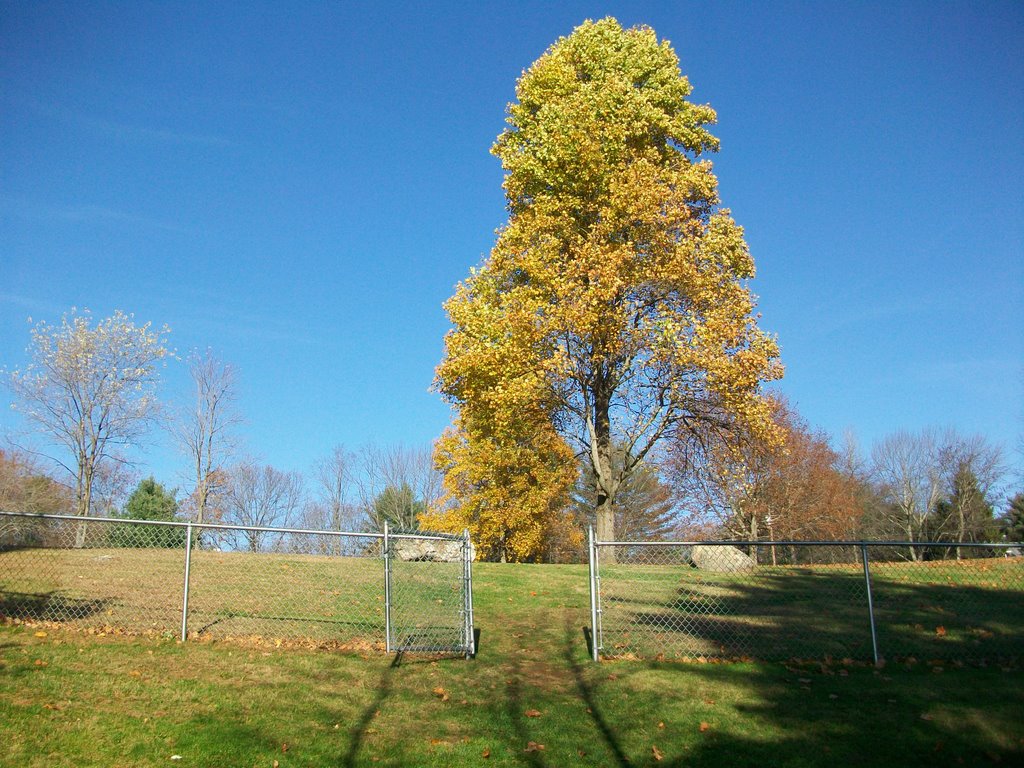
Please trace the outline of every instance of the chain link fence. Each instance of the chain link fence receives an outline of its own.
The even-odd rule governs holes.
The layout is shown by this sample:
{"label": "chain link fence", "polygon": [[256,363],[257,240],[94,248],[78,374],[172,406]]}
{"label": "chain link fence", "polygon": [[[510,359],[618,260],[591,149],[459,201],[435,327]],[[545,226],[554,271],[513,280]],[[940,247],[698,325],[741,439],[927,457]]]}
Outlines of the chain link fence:
{"label": "chain link fence", "polygon": [[1024,562],[1019,545],[879,542],[762,542],[755,545],[723,541],[693,542],[596,542],[592,530],[589,544],[593,658],[637,658],[694,661],[737,660],[845,659],[872,660],[911,658],[968,660],[1019,656],[1024,646]]}
{"label": "chain link fence", "polygon": [[35,515],[0,512],[0,619],[60,625],[100,634],[149,635],[193,639],[220,639],[259,644],[290,644],[360,651],[410,651],[473,654],[471,548],[466,535],[366,533]]}

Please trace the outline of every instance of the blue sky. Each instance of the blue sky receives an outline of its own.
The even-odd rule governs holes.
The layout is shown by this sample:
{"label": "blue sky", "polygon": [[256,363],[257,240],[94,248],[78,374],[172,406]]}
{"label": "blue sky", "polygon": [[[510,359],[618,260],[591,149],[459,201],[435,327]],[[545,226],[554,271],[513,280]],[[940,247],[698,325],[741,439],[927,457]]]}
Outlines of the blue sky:
{"label": "blue sky", "polygon": [[[448,408],[428,390],[448,325],[440,304],[489,250],[505,215],[499,162],[488,154],[521,71],[584,19],[613,15],[626,25],[646,23],[672,42],[699,100],[717,109],[722,150],[715,160],[723,200],[746,230],[757,266],[762,325],[778,335],[788,373],[780,386],[810,422],[837,436],[852,428],[863,445],[898,428],[949,425],[1015,447],[1024,432],[1024,10],[1020,3],[749,3],[113,4],[0,3],[0,368],[24,365],[30,317],[55,322],[70,306],[89,307],[98,318],[120,309],[169,327],[178,353],[208,345],[239,367],[248,448],[279,468],[305,470],[336,443],[429,443],[449,421]],[[172,485],[185,464],[157,434],[141,465]],[[168,399],[185,393],[184,366],[169,367],[163,390]],[[0,427],[15,427],[18,419],[4,410]]]}

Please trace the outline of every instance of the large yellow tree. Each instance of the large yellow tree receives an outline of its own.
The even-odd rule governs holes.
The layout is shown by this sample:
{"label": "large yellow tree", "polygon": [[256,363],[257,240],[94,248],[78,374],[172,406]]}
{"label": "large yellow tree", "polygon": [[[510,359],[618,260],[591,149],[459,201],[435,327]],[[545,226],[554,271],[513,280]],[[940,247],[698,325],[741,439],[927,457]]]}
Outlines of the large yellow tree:
{"label": "large yellow tree", "polygon": [[[434,384],[457,410],[455,423],[438,444],[437,457],[454,504],[431,523],[469,526],[484,549],[500,547],[503,555],[521,559],[537,554],[583,461],[589,464],[596,480],[596,530],[601,540],[614,540],[614,503],[625,476],[655,459],[660,444],[701,424],[738,424],[755,434],[773,430],[759,384],[781,375],[776,342],[757,328],[753,300],[746,284],[755,269],[741,229],[721,205],[711,164],[702,156],[718,149],[718,141],[706,128],[716,119],[713,109],[686,101],[692,90],[670,45],[647,27],[625,29],[613,18],[584,24],[556,43],[520,77],[507,126],[492,148],[506,171],[504,184],[510,216],[486,262],[459,285],[445,306],[453,325]],[[612,462],[613,444],[624,448],[625,461]]]}

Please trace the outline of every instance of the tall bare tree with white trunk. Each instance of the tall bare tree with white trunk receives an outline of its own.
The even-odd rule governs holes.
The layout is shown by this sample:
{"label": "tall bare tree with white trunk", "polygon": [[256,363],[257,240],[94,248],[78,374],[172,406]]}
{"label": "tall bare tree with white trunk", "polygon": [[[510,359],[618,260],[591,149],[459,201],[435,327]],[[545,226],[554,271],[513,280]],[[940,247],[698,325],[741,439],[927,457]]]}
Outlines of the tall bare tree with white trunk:
{"label": "tall bare tree with white trunk", "polygon": [[[359,529],[363,516],[358,505],[354,502],[356,491],[356,482],[353,476],[356,468],[356,456],[340,445],[336,445],[329,455],[315,465],[313,475],[313,498],[305,504],[303,526],[313,529],[337,531],[354,531]],[[316,545],[321,553],[340,555],[346,552],[351,543],[340,537],[321,537]]]}
{"label": "tall bare tree with white trunk", "polygon": [[[886,525],[892,533],[909,541],[922,541],[927,517],[941,499],[943,494],[942,457],[948,443],[948,437],[930,428],[918,432],[898,431],[884,438],[872,447],[871,456],[872,472],[886,503],[885,509]],[[920,556],[918,549],[911,547],[910,552],[911,558],[917,560]]]}
{"label": "tall bare tree with white trunk", "polygon": [[193,350],[187,361],[193,388],[192,401],[181,410],[174,426],[174,431],[180,447],[189,459],[193,489],[188,500],[188,506],[192,519],[198,523],[207,523],[212,502],[227,480],[226,469],[236,447],[235,429],[243,422],[237,407],[237,370],[233,365],[220,359],[211,349],[201,353]]}

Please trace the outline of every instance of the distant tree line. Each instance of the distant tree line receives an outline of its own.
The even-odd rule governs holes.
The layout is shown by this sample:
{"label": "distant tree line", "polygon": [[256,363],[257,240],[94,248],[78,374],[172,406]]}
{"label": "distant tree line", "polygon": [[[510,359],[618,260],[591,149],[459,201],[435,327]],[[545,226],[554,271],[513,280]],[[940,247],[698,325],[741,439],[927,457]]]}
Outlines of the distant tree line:
{"label": "distant tree line", "polygon": [[[423,447],[366,445],[352,451],[339,444],[306,475],[269,466],[244,451],[236,369],[209,350],[191,352],[186,359],[193,389],[186,403],[164,408],[156,401],[157,366],[169,357],[164,331],[154,332],[121,312],[94,325],[88,313],[71,312],[57,327],[41,323],[33,330],[30,365],[4,376],[17,406],[43,442],[41,448],[7,447],[0,451],[0,510],[226,524],[254,529],[288,527],[335,531],[412,531],[446,524],[448,511],[465,505],[462,484],[444,481],[445,452]],[[876,442],[865,454],[850,440],[837,449],[827,434],[812,428],[783,397],[766,397],[771,429],[745,429],[725,413],[693,425],[639,459],[626,441],[612,443],[604,470],[619,477],[609,527],[620,541],[712,537],[745,541],[866,539],[945,542],[951,547],[912,550],[909,557],[964,557],[967,543],[1024,540],[1024,491],[1009,498],[1003,449],[983,438],[946,430],[897,431]],[[477,549],[483,558],[562,562],[583,560],[586,528],[597,524],[603,485],[589,457],[579,456],[569,490],[551,497],[535,548],[524,554],[511,545],[515,521],[506,514],[481,521],[490,538]],[[185,458],[185,493],[138,474],[130,452],[156,424],[169,429]],[[317,552],[343,554],[354,546],[340,537],[292,539],[260,530],[195,534],[194,545],[256,551],[301,547]],[[120,525],[108,534],[123,546],[178,546],[184,541],[179,530]],[[101,526],[78,525],[75,544],[96,544]],[[509,484],[537,480],[503,464]],[[795,552],[773,552],[773,558],[794,559]]]}

